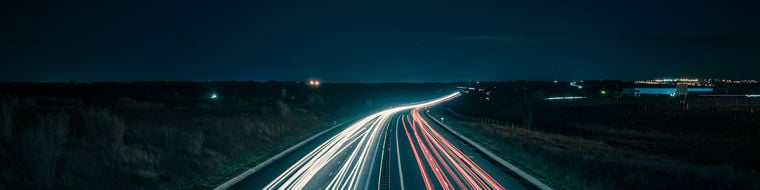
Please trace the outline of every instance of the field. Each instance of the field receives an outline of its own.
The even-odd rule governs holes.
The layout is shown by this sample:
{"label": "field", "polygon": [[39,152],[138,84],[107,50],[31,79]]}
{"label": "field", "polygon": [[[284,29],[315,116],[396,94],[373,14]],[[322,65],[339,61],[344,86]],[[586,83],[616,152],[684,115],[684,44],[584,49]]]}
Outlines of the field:
{"label": "field", "polygon": [[[482,142],[508,160],[524,168],[550,185],[560,189],[760,189],[759,163],[760,141],[760,100],[747,98],[705,97],[692,96],[685,98],[659,97],[594,97],[582,100],[560,101],[545,101],[534,99],[527,101],[504,101],[500,104],[482,101],[478,98],[464,97],[444,105],[434,111],[437,116],[451,118],[448,123],[460,131]],[[489,103],[495,105],[482,106]],[[465,116],[474,113],[478,115]]]}
{"label": "field", "polygon": [[158,103],[141,101],[120,97],[115,104],[107,107],[95,107],[69,104],[64,102],[81,104],[83,100],[69,99],[65,100],[30,98],[19,98],[7,96],[3,100],[3,147],[1,160],[6,167],[3,172],[3,180],[6,187],[59,188],[77,189],[82,188],[110,188],[114,184],[126,189],[157,187],[187,188],[192,187],[213,187],[220,179],[207,173],[217,173],[221,179],[242,169],[233,166],[252,164],[283,149],[288,145],[326,126],[326,121],[303,109],[293,108],[282,101],[264,102],[255,109],[209,109],[167,108]]}

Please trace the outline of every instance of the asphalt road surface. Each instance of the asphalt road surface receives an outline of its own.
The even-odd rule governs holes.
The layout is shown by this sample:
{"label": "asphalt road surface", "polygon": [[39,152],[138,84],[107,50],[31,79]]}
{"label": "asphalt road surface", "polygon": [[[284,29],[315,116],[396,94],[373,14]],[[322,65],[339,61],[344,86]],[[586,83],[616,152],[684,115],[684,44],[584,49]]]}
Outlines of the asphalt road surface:
{"label": "asphalt road surface", "polygon": [[442,98],[423,103],[384,110],[359,120],[353,124],[342,126],[327,132],[264,167],[232,186],[232,189],[446,189],[527,189],[516,180],[448,132],[421,114],[425,108],[458,97],[458,92]]}

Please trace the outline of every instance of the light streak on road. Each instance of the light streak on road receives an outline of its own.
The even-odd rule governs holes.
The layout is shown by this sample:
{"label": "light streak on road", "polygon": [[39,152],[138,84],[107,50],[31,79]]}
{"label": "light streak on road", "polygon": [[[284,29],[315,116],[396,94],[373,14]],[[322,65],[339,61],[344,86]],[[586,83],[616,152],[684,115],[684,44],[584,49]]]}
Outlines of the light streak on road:
{"label": "light streak on road", "polygon": [[[387,131],[390,118],[401,111],[430,106],[457,97],[460,93],[454,93],[438,99],[423,103],[389,109],[373,114],[360,120],[329,139],[320,145],[287,169],[267,185],[265,189],[364,189],[368,188],[368,179],[362,177],[367,175],[375,160],[375,156],[380,150],[383,136]],[[330,170],[326,168],[339,168],[336,170]],[[318,183],[328,181],[328,183]]]}
{"label": "light streak on road", "polygon": [[429,179],[426,174],[427,171],[432,171],[441,188],[444,189],[504,189],[504,187],[500,184],[465,154],[439,133],[420,115],[420,108],[413,108],[409,117],[402,117],[404,129],[408,138],[410,145],[414,151],[415,157],[419,157],[420,152],[426,163],[424,168],[419,158],[418,163],[420,171],[425,179],[427,189],[433,189],[432,185],[428,184]]}

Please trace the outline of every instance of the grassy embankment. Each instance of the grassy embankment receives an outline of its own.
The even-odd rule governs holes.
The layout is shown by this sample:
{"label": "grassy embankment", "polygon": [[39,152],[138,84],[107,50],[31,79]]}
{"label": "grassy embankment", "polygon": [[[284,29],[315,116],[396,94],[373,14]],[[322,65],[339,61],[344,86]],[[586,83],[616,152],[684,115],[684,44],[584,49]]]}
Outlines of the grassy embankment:
{"label": "grassy embankment", "polygon": [[[525,118],[529,109],[533,118],[523,120],[533,124],[528,127],[510,127],[474,121],[466,118],[448,122],[452,127],[473,139],[477,139],[502,157],[517,165],[549,185],[560,189],[760,189],[760,176],[757,172],[760,148],[760,116],[754,111],[755,102],[744,100],[691,99],[689,110],[676,99],[646,99],[617,101],[609,100],[589,100],[566,102],[546,102],[496,109],[494,118]],[[439,109],[433,113],[438,117],[457,118],[450,112]],[[461,101],[450,107],[466,110]]]}
{"label": "grassy embankment", "polygon": [[0,189],[99,189],[212,188],[266,158],[281,151],[329,125],[315,114],[285,102],[274,100],[264,100],[243,108],[208,105],[193,107],[169,107],[160,102],[141,101],[128,98],[119,98],[109,103],[98,102],[94,105],[87,99],[44,97],[25,97],[3,96],[0,105],[0,164],[2,168],[0,175]]}

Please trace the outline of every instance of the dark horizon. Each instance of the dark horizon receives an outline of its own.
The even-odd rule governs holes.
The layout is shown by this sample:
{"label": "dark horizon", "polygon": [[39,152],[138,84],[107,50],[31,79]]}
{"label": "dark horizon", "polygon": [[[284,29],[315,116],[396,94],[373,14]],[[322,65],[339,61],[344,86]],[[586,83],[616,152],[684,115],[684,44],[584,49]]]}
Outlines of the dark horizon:
{"label": "dark horizon", "polygon": [[[352,82],[330,81],[325,81],[319,80],[323,85],[326,84],[442,84],[465,83],[494,83],[517,82],[523,81],[532,82],[555,82],[564,83],[582,81],[618,81],[626,83],[630,83],[642,80],[650,80],[668,78],[672,78],[670,77],[658,77],[660,78],[630,80],[610,79],[593,79],[571,80],[528,80],[524,79],[506,80],[482,80],[460,81],[397,81],[375,82],[370,81],[366,82]],[[0,83],[10,84],[15,83],[21,84],[26,83],[51,84],[82,83],[180,83],[184,82],[201,83],[227,83],[231,82],[244,83],[302,83],[306,84],[311,80],[307,79],[305,80],[268,80],[264,81],[252,80],[145,80],[123,81],[0,81]],[[723,79],[739,81],[740,80],[760,80],[751,78],[742,79],[720,78],[698,78],[701,79]],[[671,77],[673,78],[692,78],[694,77]]]}

